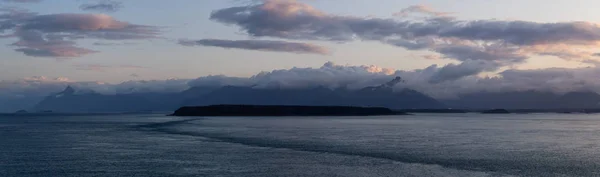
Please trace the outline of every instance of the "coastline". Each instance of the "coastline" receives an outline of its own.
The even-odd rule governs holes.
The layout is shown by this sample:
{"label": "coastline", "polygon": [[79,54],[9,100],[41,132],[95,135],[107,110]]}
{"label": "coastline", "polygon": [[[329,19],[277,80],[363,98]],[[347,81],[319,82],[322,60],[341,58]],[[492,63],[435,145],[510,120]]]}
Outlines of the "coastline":
{"label": "coastline", "polygon": [[362,107],[340,106],[298,106],[276,105],[213,105],[209,106],[183,107],[174,112],[171,116],[373,116],[396,115],[407,115],[407,113],[399,111],[395,111],[387,108],[379,107]]}

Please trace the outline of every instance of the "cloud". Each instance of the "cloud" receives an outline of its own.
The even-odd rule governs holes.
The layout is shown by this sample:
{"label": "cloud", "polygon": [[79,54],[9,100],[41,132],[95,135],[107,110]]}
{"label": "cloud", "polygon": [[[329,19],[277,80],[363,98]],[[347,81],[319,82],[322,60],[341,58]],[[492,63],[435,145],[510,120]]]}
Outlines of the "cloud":
{"label": "cloud", "polygon": [[438,55],[424,55],[422,56],[421,57],[428,60],[435,60],[442,59],[442,57]]}
{"label": "cloud", "polygon": [[219,47],[231,49],[257,50],[262,51],[282,52],[286,52],[304,54],[312,54],[329,55],[331,52],[326,48],[321,46],[310,44],[304,43],[288,42],[282,41],[260,40],[230,40],[210,39],[194,40],[180,40],[180,45],[191,46],[198,45],[202,46],[206,46]]}
{"label": "cloud", "polygon": [[518,63],[524,61],[528,57],[518,52],[520,50],[517,48],[512,48],[504,46],[498,44],[486,45],[475,45],[453,44],[448,44],[444,45],[439,45],[432,49],[434,51],[441,54],[446,58],[456,59],[460,61],[481,60],[491,62],[495,62]]}
{"label": "cloud", "polygon": [[85,11],[91,11],[110,12],[115,12],[119,10],[122,6],[122,4],[121,2],[111,1],[103,1],[99,2],[91,4],[84,4],[80,6],[80,10],[81,9]]}
{"label": "cloud", "polygon": [[388,82],[398,76],[406,82],[396,85],[396,89],[411,88],[439,99],[446,99],[455,97],[461,94],[486,91],[491,92],[524,91],[532,90],[562,93],[573,91],[591,91],[600,92],[600,81],[597,76],[600,75],[600,69],[591,67],[567,69],[563,68],[556,68],[525,70],[512,69],[501,72],[496,77],[478,77],[470,74],[491,68],[495,68],[494,63],[478,61],[466,61],[459,64],[452,64],[440,67],[436,65],[432,65],[423,69],[409,70],[398,70],[369,65],[354,66],[350,65],[340,65],[330,62],[316,68],[294,68],[262,72],[250,77],[231,77],[223,75],[204,76],[194,79],[140,80],[130,81],[114,84],[99,82],[84,82],[74,81],[67,78],[32,77],[9,81],[0,81],[0,100],[9,100],[3,98],[40,98],[61,91],[67,86],[72,86],[81,93],[95,92],[105,94],[117,94],[143,92],[179,92],[194,87],[216,87],[232,85],[253,87],[258,89],[265,88],[286,88],[290,89],[324,87],[334,89],[339,88],[358,89]]}
{"label": "cloud", "polygon": [[333,89],[343,87],[350,89],[357,89],[381,84],[391,80],[398,76],[402,77],[405,82],[398,85],[396,89],[408,88],[420,91],[439,99],[446,99],[455,97],[461,94],[486,91],[493,92],[522,91],[527,90],[547,91],[559,93],[584,90],[600,92],[600,81],[597,77],[600,73],[600,68],[575,68],[571,69],[559,68],[528,70],[521,70],[513,69],[501,72],[496,77],[479,77],[472,74],[497,69],[497,63],[476,60],[468,61],[457,64],[451,64],[444,66],[432,65],[423,69],[409,70],[398,70],[366,65],[359,66],[339,65],[329,62],[318,68],[293,68],[259,73],[249,78],[229,77],[221,75],[201,77],[189,82],[189,86],[224,86],[228,85],[249,86],[256,88],[312,88],[321,86]]}
{"label": "cloud", "polygon": [[103,39],[117,40],[153,38],[160,33],[156,27],[132,24],[116,20],[110,16],[102,14],[53,14],[49,15],[40,15],[33,17],[23,23],[21,30],[35,30],[47,33],[57,33],[64,32],[71,33],[74,35],[83,35],[87,37],[93,37]]}
{"label": "cloud", "polygon": [[128,81],[113,85],[111,85],[107,91],[117,93],[132,93],[155,92],[180,92],[190,88],[188,84],[189,79],[167,79],[165,80],[136,80]]}
{"label": "cloud", "polygon": [[139,92],[179,92],[189,88],[188,83],[190,79],[177,79],[155,80],[145,80],[127,81],[116,84],[102,82],[84,81],[75,81],[62,77],[53,78],[42,76],[37,76],[15,80],[0,80],[0,98],[7,97],[13,97],[17,96],[26,97],[44,97],[63,90],[68,86],[75,88],[80,93],[88,93],[92,92],[104,94],[111,94]]}
{"label": "cloud", "polygon": [[436,44],[435,43],[434,39],[430,38],[423,38],[416,40],[412,40],[396,39],[385,41],[389,44],[400,47],[410,50],[421,50],[430,48],[434,46]]}
{"label": "cloud", "polygon": [[101,14],[58,14],[40,15],[22,10],[14,9],[0,10],[0,12],[5,12],[0,14],[0,32],[9,32],[4,38],[18,38],[18,41],[11,45],[18,48],[14,50],[29,56],[40,57],[66,58],[79,57],[98,52],[98,51],[77,46],[77,41],[83,39],[106,40],[132,40],[151,39],[158,38],[160,32],[157,27],[133,24],[127,22],[119,21],[107,15]]}
{"label": "cloud", "polygon": [[[60,91],[73,82],[69,79],[63,77],[51,78],[43,76],[36,76],[15,80],[4,80],[0,81],[0,97],[13,97],[17,96],[32,97],[43,97],[48,95],[54,92]],[[87,85],[91,83],[87,83],[82,82],[80,83],[74,83],[77,85]]]}
{"label": "cloud", "polygon": [[15,51],[21,52],[26,55],[34,57],[54,57],[58,58],[79,57],[88,54],[93,53],[97,52],[96,51],[75,47],[59,47],[51,46],[53,47],[37,48],[24,48],[16,49]]}
{"label": "cloud", "polygon": [[237,77],[233,77],[222,75],[208,75],[210,76],[205,76],[194,79],[189,81],[188,84],[189,87],[209,87],[234,86],[250,86],[254,84],[254,82],[252,82],[250,78]]}
{"label": "cloud", "polygon": [[415,13],[428,15],[428,17],[418,19],[404,18],[371,18],[335,15],[323,12],[307,4],[292,0],[265,0],[260,3],[252,3],[248,5],[226,8],[214,11],[210,16],[211,20],[225,24],[239,27],[243,32],[252,37],[266,37],[293,40],[313,40],[339,42],[345,42],[362,40],[371,41],[377,41],[411,50],[424,50],[434,52],[447,59],[453,59],[460,62],[476,60],[480,60],[497,65],[509,66],[520,63],[531,57],[541,55],[552,56],[567,60],[584,61],[599,60],[592,55],[600,42],[600,26],[594,23],[586,22],[565,22],[547,23],[512,20],[461,20],[451,17],[447,17],[448,13],[436,11],[426,6],[411,6],[401,11],[398,15],[402,17]]}
{"label": "cloud", "polygon": [[493,71],[497,70],[500,66],[496,63],[479,60],[469,60],[458,64],[449,64],[439,69],[429,78],[429,82],[434,83],[438,83],[446,81],[453,81],[465,77],[473,75],[480,73],[484,71]]}
{"label": "cloud", "polygon": [[441,12],[437,11],[432,8],[428,6],[422,5],[414,5],[416,6],[411,6],[404,9],[399,12],[392,14],[395,16],[399,16],[403,17],[413,13],[420,13],[428,15],[437,16],[447,16],[453,13],[448,12]]}
{"label": "cloud", "polygon": [[[24,20],[31,17],[35,15],[35,13],[30,12],[26,10],[18,8],[0,7],[0,34],[6,33],[7,31],[10,32],[19,25],[20,21]],[[4,37],[14,37],[14,35],[9,34],[0,36],[0,38]]]}
{"label": "cloud", "polygon": [[11,45],[16,46],[20,48],[14,50],[23,53],[26,55],[36,57],[54,57],[58,58],[65,57],[78,57],[97,52],[95,51],[78,47],[76,47],[74,41],[65,40],[59,36],[47,35],[45,39],[41,32],[30,30],[32,31],[20,31],[15,34],[21,39]]}
{"label": "cloud", "polygon": [[291,69],[275,70],[268,72],[262,72],[248,78],[228,77],[224,75],[201,77],[189,82],[190,86],[224,86],[228,85],[247,86],[252,86],[256,88],[312,88],[321,86],[331,88],[335,88],[344,87],[353,89],[382,84],[392,79],[395,70],[384,68],[371,65],[357,66],[339,65],[329,62],[318,68],[299,68],[295,67]]}

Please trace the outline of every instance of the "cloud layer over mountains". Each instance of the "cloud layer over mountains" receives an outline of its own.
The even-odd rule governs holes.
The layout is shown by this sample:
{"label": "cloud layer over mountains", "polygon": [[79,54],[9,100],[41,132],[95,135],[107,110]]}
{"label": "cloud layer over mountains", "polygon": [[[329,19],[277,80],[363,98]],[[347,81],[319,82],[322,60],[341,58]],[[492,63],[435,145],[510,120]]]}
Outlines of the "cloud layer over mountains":
{"label": "cloud layer over mountains", "polygon": [[143,81],[129,81],[118,84],[113,84],[98,82],[81,82],[71,81],[66,78],[57,78],[35,77],[14,81],[0,81],[0,97],[46,96],[60,91],[69,85],[74,87],[80,92],[96,92],[106,94],[141,92],[178,92],[193,87],[246,86],[257,88],[277,88],[290,89],[311,88],[323,86],[333,89],[339,88],[358,89],[370,86],[376,86],[391,80],[398,75],[406,81],[396,86],[400,88],[411,88],[425,93],[436,98],[447,99],[465,93],[488,91],[496,92],[529,90],[548,91],[560,93],[571,91],[600,91],[600,69],[595,68],[567,69],[556,68],[532,70],[507,70],[500,73],[498,77],[481,78],[476,76],[463,77],[451,82],[435,82],[442,76],[448,77],[457,72],[473,72],[469,70],[462,70],[452,69],[457,65],[450,65],[442,67],[435,65],[422,69],[406,71],[383,68],[375,66],[359,66],[339,65],[329,62],[318,68],[294,68],[262,72],[248,78],[230,77],[222,75],[206,76],[195,79],[178,79]]}

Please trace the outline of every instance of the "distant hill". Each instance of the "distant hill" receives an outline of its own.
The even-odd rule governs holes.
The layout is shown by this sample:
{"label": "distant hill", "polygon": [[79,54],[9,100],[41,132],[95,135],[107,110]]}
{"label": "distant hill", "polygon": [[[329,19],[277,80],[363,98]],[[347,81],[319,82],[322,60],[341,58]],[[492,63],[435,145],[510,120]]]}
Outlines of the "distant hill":
{"label": "distant hill", "polygon": [[219,87],[194,87],[180,93],[134,93],[128,94],[106,95],[91,92],[79,93],[73,87],[68,87],[62,92],[48,96],[35,106],[35,110],[51,110],[55,112],[125,112],[148,111],[172,111],[182,106],[202,106],[219,104],[268,105],[294,105],[317,106],[358,106],[381,107],[396,109],[422,109],[429,108],[433,109],[446,108],[443,104],[432,98],[415,90],[405,89],[394,91],[393,87],[403,80],[398,77],[393,80],[378,86],[368,87],[358,90],[349,90],[344,88],[332,89],[321,87],[297,89],[275,89],[231,86]]}
{"label": "distant hill", "polygon": [[383,107],[400,110],[413,109],[443,109],[448,108],[470,110],[506,109],[513,110],[522,109],[542,110],[555,109],[559,110],[566,109],[600,109],[600,94],[593,92],[573,92],[558,94],[552,92],[532,91],[498,92],[479,92],[459,95],[457,99],[439,101],[415,90],[407,89],[394,90],[394,86],[403,82],[399,77],[391,81],[377,86],[371,86],[356,90],[341,88],[333,89],[322,87],[296,89],[243,87],[237,86],[211,87],[194,87],[182,92],[170,93],[157,93],[153,92],[110,95],[105,95],[88,91],[80,91],[68,86],[64,91],[48,96],[39,102],[32,111],[43,111],[47,110],[66,113],[86,113],[158,111],[172,111],[183,106],[203,106],[220,104],[247,105],[280,105],[331,106]]}
{"label": "distant hill", "polygon": [[186,102],[185,106],[204,106],[218,104],[233,104],[256,105],[300,105],[323,106],[358,106],[381,107],[396,109],[411,109],[434,108],[445,108],[445,106],[436,100],[430,97],[413,90],[407,89],[395,92],[391,90],[333,90],[321,87],[310,89],[256,89],[245,87],[224,87],[210,93]]}
{"label": "distant hill", "polygon": [[27,109],[31,109],[33,105],[43,100],[45,98],[42,96],[35,96],[31,97],[22,97],[17,98],[5,97],[0,98],[0,113],[12,113],[19,110]]}
{"label": "distant hill", "polygon": [[516,92],[486,92],[472,93],[460,95],[458,99],[446,100],[441,101],[450,107],[460,109],[529,109],[577,109],[600,108],[600,94],[593,92],[571,92],[563,94],[558,94],[550,92],[530,91],[520,91]]}
{"label": "distant hill", "polygon": [[183,106],[203,106],[219,104],[252,105],[299,105],[322,106],[358,106],[381,107],[396,109],[411,109],[434,108],[446,108],[443,104],[432,98],[415,90],[405,89],[398,91],[394,91],[393,87],[402,81],[399,76],[393,80],[378,86],[364,88],[359,90],[337,89],[332,89],[321,87],[298,89],[259,89],[248,87],[244,87],[226,86],[204,95],[185,101]]}

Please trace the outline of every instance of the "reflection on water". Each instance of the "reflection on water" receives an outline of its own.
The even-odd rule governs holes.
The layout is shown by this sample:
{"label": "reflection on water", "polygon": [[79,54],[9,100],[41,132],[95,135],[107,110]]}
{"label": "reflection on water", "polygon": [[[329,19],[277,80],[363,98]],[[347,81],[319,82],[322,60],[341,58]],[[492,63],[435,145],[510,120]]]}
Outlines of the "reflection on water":
{"label": "reflection on water", "polygon": [[362,117],[338,117],[220,118],[181,118],[156,115],[119,115],[20,117],[0,116],[0,176],[330,176],[600,176],[600,115],[570,115],[548,114],[513,115],[486,115],[474,114],[432,115],[422,114],[411,116]]}

